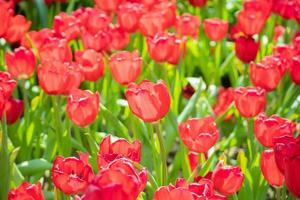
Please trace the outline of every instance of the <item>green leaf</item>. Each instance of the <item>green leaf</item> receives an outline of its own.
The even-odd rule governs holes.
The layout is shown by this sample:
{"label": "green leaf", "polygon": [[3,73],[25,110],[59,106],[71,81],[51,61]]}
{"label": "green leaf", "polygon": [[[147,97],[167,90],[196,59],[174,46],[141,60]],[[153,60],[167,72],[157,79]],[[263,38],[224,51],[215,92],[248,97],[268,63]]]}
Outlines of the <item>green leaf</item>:
{"label": "green leaf", "polygon": [[37,173],[45,172],[47,170],[51,169],[52,165],[53,164],[44,159],[33,159],[35,160],[25,161],[17,165],[20,171],[24,176],[33,175]]}

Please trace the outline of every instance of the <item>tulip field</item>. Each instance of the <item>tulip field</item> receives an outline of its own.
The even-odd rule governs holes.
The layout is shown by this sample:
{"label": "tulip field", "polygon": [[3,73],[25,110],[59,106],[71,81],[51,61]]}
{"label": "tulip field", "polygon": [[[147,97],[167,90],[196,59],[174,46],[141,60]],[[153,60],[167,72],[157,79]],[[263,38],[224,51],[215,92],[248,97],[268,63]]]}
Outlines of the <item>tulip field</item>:
{"label": "tulip field", "polygon": [[294,200],[300,198],[300,0],[0,0],[0,196],[0,200]]}

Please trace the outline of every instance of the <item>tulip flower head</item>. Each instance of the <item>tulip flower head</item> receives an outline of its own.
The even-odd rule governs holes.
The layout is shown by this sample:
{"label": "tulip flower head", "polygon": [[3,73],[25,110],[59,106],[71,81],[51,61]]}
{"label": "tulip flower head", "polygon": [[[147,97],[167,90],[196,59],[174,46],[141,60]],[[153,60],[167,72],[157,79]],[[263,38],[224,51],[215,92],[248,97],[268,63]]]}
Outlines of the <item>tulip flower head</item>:
{"label": "tulip flower head", "polygon": [[18,188],[12,189],[9,192],[8,196],[8,200],[22,200],[26,199],[31,200],[44,200],[44,198],[42,190],[42,186],[40,182],[39,182],[36,184],[31,184],[27,182],[23,182]]}
{"label": "tulip flower head", "polygon": [[219,41],[223,39],[226,35],[228,31],[228,26],[229,28],[228,22],[222,20],[217,18],[212,18],[214,19],[205,19],[204,22],[204,27],[205,33],[208,38],[213,41]]}

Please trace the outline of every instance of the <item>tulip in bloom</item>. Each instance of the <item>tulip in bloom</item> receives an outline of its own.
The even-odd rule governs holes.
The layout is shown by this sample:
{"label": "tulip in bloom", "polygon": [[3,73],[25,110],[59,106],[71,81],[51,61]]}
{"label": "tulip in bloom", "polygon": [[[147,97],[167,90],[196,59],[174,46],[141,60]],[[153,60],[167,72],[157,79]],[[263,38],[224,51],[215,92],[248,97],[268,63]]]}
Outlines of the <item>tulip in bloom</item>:
{"label": "tulip in bloom", "polygon": [[291,45],[281,44],[274,47],[273,52],[273,54],[274,56],[279,58],[282,64],[281,65],[281,69],[283,75],[286,71],[290,70],[293,60],[294,55],[295,53],[294,49]]}
{"label": "tulip in bloom", "polygon": [[134,115],[135,115],[141,119],[146,122],[154,122],[159,120],[165,116],[169,112],[171,98],[167,87],[162,80],[157,81],[157,83],[153,83],[147,80],[143,80],[140,84],[131,83],[129,84],[125,94],[127,100],[130,108]]}
{"label": "tulip in bloom", "polygon": [[258,63],[254,63],[253,61],[250,65],[250,78],[252,82],[256,87],[260,87],[265,89],[266,91],[270,91],[275,90],[280,81],[282,77],[282,68],[281,66],[282,64],[280,59],[274,56],[266,56]]}
{"label": "tulip in bloom", "polygon": [[33,74],[35,69],[36,61],[34,54],[31,49],[27,49],[23,47],[15,48],[13,53],[6,53],[5,55],[5,59],[8,70],[11,74],[14,77],[19,78],[23,78],[28,79]]}
{"label": "tulip in bloom", "polygon": [[266,103],[266,94],[265,90],[261,88],[249,87],[240,87],[236,89],[235,88],[235,93],[234,97],[235,105],[239,112],[241,116],[248,118],[256,116],[258,114],[264,110]]}
{"label": "tulip in bloom", "polygon": [[77,18],[74,16],[66,14],[68,13],[61,12],[59,15],[55,16],[53,24],[53,29],[57,35],[66,39],[69,41],[70,40],[76,39],[79,36],[80,32],[79,22]]}
{"label": "tulip in bloom", "polygon": [[248,63],[255,60],[256,57],[259,49],[260,43],[255,41],[251,36],[240,36],[242,37],[238,37],[235,41],[235,51],[237,56],[242,62],[247,63]]}
{"label": "tulip in bloom", "polygon": [[170,1],[160,1],[152,6],[151,11],[158,12],[160,12],[161,13],[163,18],[161,20],[163,19],[165,23],[165,28],[168,28],[174,25],[176,20],[176,4]]}
{"label": "tulip in bloom", "polygon": [[16,84],[17,84],[15,80],[13,80],[10,73],[6,72],[0,71],[0,89],[1,93],[5,94],[4,95],[4,98],[7,99],[11,97],[14,87],[15,89]]}
{"label": "tulip in bloom", "polygon": [[126,51],[122,51],[111,56],[109,60],[109,64],[112,75],[114,79],[115,80],[120,84],[126,85],[127,84],[136,80],[140,74],[141,73],[142,59],[139,54],[138,51],[130,52]]}
{"label": "tulip in bloom", "polygon": [[83,77],[79,70],[79,67],[74,63],[64,63],[56,61],[51,61],[53,62],[46,62],[39,65],[38,70],[38,78],[40,87],[48,94],[51,95],[68,95],[70,92],[72,90],[79,87],[83,79]]}
{"label": "tulip in bloom", "polygon": [[296,14],[295,12],[297,12],[295,8],[296,6],[296,2],[298,1],[290,0],[274,0],[273,3],[272,11],[277,14],[281,16],[286,19],[290,19],[294,18]]}
{"label": "tulip in bloom", "polygon": [[141,33],[145,36],[152,36],[152,37],[157,33],[163,32],[167,27],[166,23],[163,17],[164,17],[162,13],[161,12],[157,12],[151,11],[142,15],[142,16],[139,21],[139,29]]}
{"label": "tulip in bloom", "polygon": [[207,2],[207,0],[189,0],[189,3],[194,6],[196,7],[200,7],[200,8],[205,6]]}
{"label": "tulip in bloom", "polygon": [[5,102],[4,111],[6,115],[6,123],[9,124],[13,124],[20,118],[23,113],[24,107],[24,102],[22,100],[10,98]]}
{"label": "tulip in bloom", "polygon": [[51,62],[55,61],[66,62],[71,62],[72,60],[72,53],[71,49],[68,45],[68,44],[67,40],[63,39],[55,38],[50,38],[40,47],[39,52],[39,56],[42,63],[45,62]]}
{"label": "tulip in bloom", "polygon": [[109,28],[109,32],[111,39],[111,40],[109,44],[110,49],[121,50],[125,48],[129,43],[130,41],[130,37],[129,33],[125,32],[119,25],[111,25]]}
{"label": "tulip in bloom", "polygon": [[146,185],[147,181],[147,171],[144,167],[141,171],[137,171],[130,160],[124,158],[120,158],[111,162],[107,167],[99,171],[99,173],[88,187],[86,191],[84,200],[93,200],[97,199],[106,200],[118,200],[122,199],[131,200],[137,200],[138,196],[144,189]]}
{"label": "tulip in bloom", "polygon": [[73,89],[75,90],[72,90],[68,98],[67,105],[66,109],[69,117],[73,123],[81,127],[87,126],[88,125],[94,122],[97,117],[99,109],[100,99],[99,93],[97,92],[94,94],[91,92],[87,90]]}
{"label": "tulip in bloom", "polygon": [[[214,106],[213,105],[213,110],[215,114],[215,115],[219,116],[223,115],[232,103],[233,103],[234,99],[234,89],[232,88],[225,88],[221,87],[219,90],[219,92],[217,100]],[[230,115],[225,118],[228,119],[229,119],[233,116],[231,115]]]}
{"label": "tulip in bloom", "polygon": [[86,49],[88,50],[80,51],[76,51],[75,54],[75,59],[78,64],[80,64],[80,70],[83,75],[85,80],[90,81],[96,81],[101,77],[103,76],[104,72],[104,63],[102,54],[95,51],[96,50],[90,49]]}
{"label": "tulip in bloom", "polygon": [[30,21],[26,21],[26,19],[24,16],[20,15],[16,15],[12,17],[11,16],[9,23],[9,24],[3,37],[8,41],[8,42],[13,43],[20,41],[25,33],[30,29],[31,23]]}
{"label": "tulip in bloom", "polygon": [[92,49],[96,51],[103,51],[107,50],[111,41],[111,36],[107,30],[103,31],[104,30],[100,30],[97,34],[92,34],[85,30],[83,30],[81,34],[81,38],[85,49]]}
{"label": "tulip in bloom", "polygon": [[54,31],[50,29],[45,28],[38,31],[32,31],[28,32],[25,36],[24,35],[21,41],[21,46],[23,46],[29,49],[30,48],[36,47],[38,50],[50,39],[48,38],[53,38],[55,33],[54,32]]}
{"label": "tulip in bloom", "polygon": [[0,28],[0,37],[4,35],[8,27],[10,20],[10,19],[12,16],[13,10],[9,9],[8,9],[6,5],[0,4],[0,19],[1,23]]}
{"label": "tulip in bloom", "polygon": [[44,200],[41,183],[39,182],[36,184],[31,184],[27,182],[23,182],[18,188],[12,189],[9,192],[8,196],[8,200]]}
{"label": "tulip in bloom", "polygon": [[118,7],[122,2],[124,0],[95,0],[95,4],[101,9],[105,11],[116,11]]}
{"label": "tulip in bloom", "polygon": [[260,113],[255,120],[254,125],[254,132],[256,137],[259,141],[260,143],[266,147],[272,147],[274,146],[273,142],[273,138],[284,136],[292,136],[296,129],[296,125],[295,123],[288,120],[280,117],[276,115],[272,115],[272,116],[268,118],[264,113]]}
{"label": "tulip in bloom", "polygon": [[137,140],[136,140],[131,143],[130,144],[127,140],[120,138],[119,140],[119,138],[113,141],[115,142],[111,142],[111,135],[109,135],[102,139],[102,140],[100,144],[98,153],[97,158],[97,162],[99,170],[100,169],[107,167],[109,163],[113,161],[114,160],[124,157],[129,159],[135,162],[140,162],[141,158],[141,142]]}
{"label": "tulip in bloom", "polygon": [[81,22],[82,26],[84,26],[87,31],[92,34],[96,34],[100,31],[106,30],[109,26],[109,25],[112,21],[111,17],[105,12],[104,12],[101,10],[96,8],[90,9],[92,8],[87,8],[80,14],[82,15],[76,16],[75,14],[75,17],[79,18]]}
{"label": "tulip in bloom", "polygon": [[214,19],[205,19],[204,22],[204,27],[205,33],[208,38],[213,41],[218,41],[223,39],[226,35],[228,31],[228,22],[222,20],[217,18],[212,18]]}
{"label": "tulip in bloom", "polygon": [[276,164],[275,157],[275,155],[273,149],[270,149],[266,150],[262,153],[261,158],[260,165],[262,173],[264,177],[268,182],[270,185],[279,187],[283,185],[284,183],[284,175],[281,173]]}
{"label": "tulip in bloom", "polygon": [[85,191],[89,183],[93,180],[94,176],[91,166],[87,163],[75,157],[72,157],[64,158],[61,156],[57,156],[54,161],[52,168],[52,180],[55,186],[56,187],[64,193],[68,195],[72,195],[80,193]]}
{"label": "tulip in bloom", "polygon": [[204,118],[192,118],[190,119],[186,122],[181,123],[178,128],[180,136],[183,142],[188,148],[191,152],[192,151],[200,153],[206,153],[209,149],[215,145],[219,137],[219,132],[213,118],[211,117],[206,117]]}
{"label": "tulip in bloom", "polygon": [[231,195],[235,193],[240,189],[242,185],[244,180],[244,176],[242,172],[241,171],[240,167],[236,166],[237,167],[231,166],[224,166],[222,162],[220,162],[217,166],[212,175],[212,179],[214,186],[215,189],[221,194],[227,196]]}
{"label": "tulip in bloom", "polygon": [[300,85],[300,56],[295,56],[292,60],[290,71],[290,74],[291,78],[295,84]]}
{"label": "tulip in bloom", "polygon": [[177,17],[176,22],[176,30],[179,36],[190,36],[196,38],[198,35],[200,23],[200,19],[196,16],[191,15],[187,13],[185,13],[182,15]]}

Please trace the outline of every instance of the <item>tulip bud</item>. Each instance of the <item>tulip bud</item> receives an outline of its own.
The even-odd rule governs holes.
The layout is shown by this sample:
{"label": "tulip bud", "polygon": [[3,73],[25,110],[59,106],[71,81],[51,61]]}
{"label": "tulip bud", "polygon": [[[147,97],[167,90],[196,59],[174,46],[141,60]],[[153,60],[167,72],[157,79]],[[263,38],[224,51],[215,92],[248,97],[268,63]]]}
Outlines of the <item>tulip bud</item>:
{"label": "tulip bud", "polygon": [[259,49],[260,43],[255,41],[252,37],[242,37],[244,36],[237,38],[235,41],[235,51],[237,56],[242,62],[247,63],[248,63],[255,60],[256,57]]}
{"label": "tulip bud", "polygon": [[9,124],[13,124],[20,118],[23,113],[24,109],[24,102],[21,100],[10,98],[5,102],[4,111],[6,115],[6,123]]}

